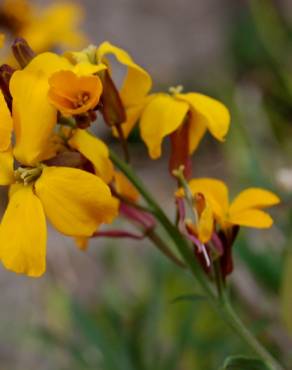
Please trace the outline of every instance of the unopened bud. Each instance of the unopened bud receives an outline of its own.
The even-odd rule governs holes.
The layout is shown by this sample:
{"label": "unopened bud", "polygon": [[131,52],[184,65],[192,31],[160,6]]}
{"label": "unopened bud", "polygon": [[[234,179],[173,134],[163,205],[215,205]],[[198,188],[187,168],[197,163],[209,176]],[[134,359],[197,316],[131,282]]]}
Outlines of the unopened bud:
{"label": "unopened bud", "polygon": [[184,122],[179,129],[178,129],[170,135],[171,143],[171,152],[169,162],[169,170],[170,174],[172,174],[177,177],[177,175],[173,173],[173,170],[177,169],[181,166],[183,166],[183,176],[188,180],[191,176],[192,168],[191,158],[189,152],[189,144],[188,146],[189,138],[189,115],[187,114]]}
{"label": "unopened bud", "polygon": [[118,91],[114,84],[108,71],[106,70],[101,72],[100,77],[102,81],[103,86],[103,90],[101,98],[101,111],[105,120],[106,124],[112,127],[117,126],[123,123],[126,119],[126,115],[125,110]]}
{"label": "unopened bud", "polygon": [[11,77],[15,70],[15,69],[6,64],[3,64],[0,68],[0,89],[1,89],[7,104],[10,109],[11,109],[12,101],[12,97],[10,93],[9,86],[10,81]]}
{"label": "unopened bud", "polygon": [[31,48],[25,39],[21,38],[16,38],[13,44],[12,45],[12,51],[15,58],[19,64],[21,68],[23,68],[34,58],[36,54],[35,53]]}

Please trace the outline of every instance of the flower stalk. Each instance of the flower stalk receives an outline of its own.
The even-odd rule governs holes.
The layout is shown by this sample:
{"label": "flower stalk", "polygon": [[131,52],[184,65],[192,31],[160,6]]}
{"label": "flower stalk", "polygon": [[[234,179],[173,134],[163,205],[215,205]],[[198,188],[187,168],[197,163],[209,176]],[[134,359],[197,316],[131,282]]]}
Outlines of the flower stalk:
{"label": "flower stalk", "polygon": [[112,150],[110,154],[111,159],[115,165],[129,180],[138,190],[167,233],[174,243],[186,265],[199,283],[201,288],[204,292],[209,302],[220,316],[229,326],[249,347],[252,351],[264,361],[271,370],[284,370],[283,366],[269,353],[246,327],[242,322],[234,310],[231,304],[219,274],[216,274],[218,280],[217,282],[218,296],[214,291],[210,284],[208,279],[194,255],[187,241],[169,219],[146,188],[142,182],[132,170],[130,166],[118,158],[118,157]]}

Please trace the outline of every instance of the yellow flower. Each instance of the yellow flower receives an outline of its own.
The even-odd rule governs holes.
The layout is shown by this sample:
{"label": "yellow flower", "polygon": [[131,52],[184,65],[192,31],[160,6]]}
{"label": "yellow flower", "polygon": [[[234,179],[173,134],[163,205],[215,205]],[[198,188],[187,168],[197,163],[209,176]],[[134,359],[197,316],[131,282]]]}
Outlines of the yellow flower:
{"label": "yellow flower", "polygon": [[[151,158],[156,159],[161,155],[161,145],[164,138],[179,130],[182,126],[187,125],[187,137],[189,154],[193,153],[207,130],[218,140],[223,141],[228,131],[230,122],[230,114],[226,107],[218,101],[207,96],[197,93],[180,93],[179,89],[172,89],[172,94],[167,94],[161,93],[148,95],[152,82],[150,75],[142,68],[134,62],[130,55],[123,50],[107,42],[103,42],[100,46],[96,48],[92,46],[79,53],[67,53],[67,57],[72,61],[79,62],[89,62],[93,64],[98,64],[107,65],[111,73],[111,66],[108,57],[112,55],[123,65],[127,67],[127,71],[121,87],[119,93],[124,110],[125,108],[126,120],[120,124],[126,138],[140,117],[140,124],[141,136],[148,148]],[[120,109],[119,102],[116,102],[117,107]]]}
{"label": "yellow flower", "polygon": [[[57,230],[66,235],[74,237],[90,237],[102,222],[110,223],[117,214],[118,205],[109,188],[102,179],[95,175],[76,168],[60,167],[48,167],[38,162],[47,158],[48,148],[57,117],[57,110],[49,103],[47,95],[49,87],[48,78],[51,74],[61,69],[71,68],[68,60],[49,53],[45,53],[35,58],[24,70],[15,72],[12,76],[10,86],[13,99],[13,117],[11,117],[2,92],[0,95],[0,185],[10,185],[10,193],[9,202],[0,227],[0,258],[5,267],[18,273],[24,273],[30,276],[40,276],[45,271],[46,227],[45,217],[47,217]],[[15,145],[13,150],[10,141],[13,125],[15,132]],[[14,171],[14,157],[21,166]]]}
{"label": "yellow flower", "polygon": [[[34,164],[53,156],[55,151],[49,139],[57,122],[57,110],[49,101],[48,96],[50,88],[49,79],[56,73],[62,71],[65,76],[69,72],[74,75],[74,79],[80,82],[79,77],[83,82],[86,77],[92,77],[90,85],[94,79],[95,87],[98,87],[98,91],[94,92],[86,108],[91,105],[94,105],[99,98],[100,86],[98,77],[87,76],[103,68],[102,66],[90,66],[84,63],[74,66],[67,58],[59,56],[53,53],[46,52],[38,55],[22,70],[15,72],[11,78],[10,89],[13,96],[13,115],[14,127],[16,134],[16,143],[14,149],[14,155],[19,162],[28,165]],[[34,99],[34,104],[30,103],[32,95]],[[22,126],[26,126],[26,130],[22,130]],[[30,124],[32,120],[35,124]]]}
{"label": "yellow flower", "polygon": [[10,89],[13,100],[13,118],[16,140],[14,150],[14,154],[16,158],[20,163],[31,166],[47,158],[46,153],[50,152],[49,147],[51,144],[48,139],[52,133],[57,121],[57,111],[50,103],[48,99],[49,84],[48,79],[53,73],[62,69],[66,70],[72,68],[70,63],[64,58],[51,53],[43,53],[34,58],[23,70],[17,71],[13,74],[10,83]]}
{"label": "yellow flower", "polygon": [[57,4],[51,5],[43,9],[40,9],[34,6],[27,0],[4,0],[2,5],[0,5],[0,12],[1,18],[14,37],[22,37],[26,39],[34,51],[38,53],[47,50],[51,50],[57,47],[65,48],[70,47],[79,47],[85,44],[85,36],[78,30],[79,24],[83,17],[83,9],[75,4],[67,2],[61,2]]}
{"label": "yellow flower", "polygon": [[134,124],[137,116],[144,104],[144,100],[152,86],[152,80],[149,74],[140,66],[134,62],[134,61],[128,53],[122,49],[115,46],[108,42],[103,42],[97,49],[96,57],[98,62],[101,62],[110,66],[110,63],[108,57],[112,54],[117,60],[117,61],[127,68],[120,90],[120,96],[127,113],[126,121],[122,125],[124,133],[127,136]]}
{"label": "yellow flower", "polygon": [[[102,67],[107,66],[110,74],[112,69],[109,57],[114,56],[117,61],[123,66],[126,67],[125,75],[121,86],[118,93],[111,88],[109,94],[110,102],[108,115],[113,115],[116,120],[124,119],[123,114],[126,113],[126,120],[119,122],[122,126],[124,134],[127,137],[140,115],[145,103],[145,100],[152,84],[152,80],[149,74],[131,58],[131,56],[124,50],[115,46],[108,42],[105,42],[97,47],[91,46],[85,49],[81,52],[68,52],[64,55],[73,63],[84,63]],[[104,92],[107,92],[106,86],[104,86]],[[121,111],[119,112],[113,112],[114,109]]]}
{"label": "yellow flower", "polygon": [[148,148],[149,154],[152,159],[160,158],[162,141],[167,136],[179,130],[183,125],[187,125],[188,132],[186,145],[188,146],[189,154],[193,153],[207,130],[219,141],[223,141],[228,131],[230,122],[230,116],[226,107],[218,101],[207,96],[197,93],[180,93],[174,92],[172,95],[161,93],[151,95],[141,113],[140,122],[140,128],[141,136]]}
{"label": "yellow flower", "polygon": [[49,82],[50,88],[48,92],[48,96],[51,103],[65,116],[76,115],[84,113],[95,108],[99,101],[102,91],[102,85],[99,76],[78,76],[71,71],[60,71],[55,73],[50,77]]}
{"label": "yellow flower", "polygon": [[45,215],[58,231],[66,235],[76,237],[90,237],[97,229],[102,222],[110,223],[117,214],[117,204],[106,184],[96,176],[78,169],[62,167],[45,167],[39,170],[38,177],[27,185],[21,184],[11,184],[10,199],[0,227],[0,258],[5,267],[18,273],[24,273],[30,276],[39,276],[45,272],[46,230]]}
{"label": "yellow flower", "polygon": [[[230,203],[229,198],[228,189],[222,181],[210,178],[190,179],[189,187],[193,195],[200,193],[205,196],[211,207],[217,221],[225,231],[233,225],[237,225],[258,228],[268,228],[272,226],[273,221],[270,215],[262,210],[263,209],[278,204],[280,200],[277,195],[267,190],[259,188],[248,188],[243,191]],[[183,196],[184,192],[181,188],[177,193],[178,196]]]}

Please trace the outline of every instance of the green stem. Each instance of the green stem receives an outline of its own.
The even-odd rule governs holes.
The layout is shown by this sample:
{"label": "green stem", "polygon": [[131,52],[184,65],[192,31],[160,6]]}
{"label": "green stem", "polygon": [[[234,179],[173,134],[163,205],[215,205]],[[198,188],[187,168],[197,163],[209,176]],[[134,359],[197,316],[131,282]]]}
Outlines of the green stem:
{"label": "green stem", "polygon": [[222,301],[223,300],[224,290],[225,289],[220,267],[220,263],[219,259],[218,259],[213,262],[214,274],[217,290],[218,294],[218,298]]}
{"label": "green stem", "polygon": [[284,370],[282,366],[272,356],[257,340],[249,330],[243,324],[233,309],[223,289],[219,300],[211,287],[207,277],[193,253],[187,240],[183,237],[178,229],[171,222],[152,196],[145,188],[143,183],[134,173],[129,165],[121,160],[112,152],[110,154],[111,159],[116,167],[120,169],[137,189],[138,190],[170,237],[173,241],[186,264],[192,273],[196,278],[211,304],[217,312],[251,349],[258,356],[268,365],[271,370]]}
{"label": "green stem", "polygon": [[161,238],[155,231],[155,230],[152,229],[148,231],[146,235],[161,252],[169,259],[173,262],[179,267],[181,268],[185,268],[187,267],[184,262],[183,262],[175,255]]}
{"label": "green stem", "polygon": [[220,309],[224,311],[226,317],[228,317],[228,322],[230,326],[239,336],[253,351],[256,354],[264,361],[266,365],[268,365],[271,370],[284,370],[283,366],[268,352],[256,338],[247,328],[241,321],[231,305],[229,300],[227,296],[223,293],[223,302]]}

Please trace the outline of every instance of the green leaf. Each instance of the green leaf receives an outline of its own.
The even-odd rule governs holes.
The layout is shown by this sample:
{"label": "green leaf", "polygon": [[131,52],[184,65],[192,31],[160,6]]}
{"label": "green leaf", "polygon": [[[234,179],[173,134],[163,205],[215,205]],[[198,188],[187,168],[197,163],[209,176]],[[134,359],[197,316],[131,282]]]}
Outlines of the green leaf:
{"label": "green leaf", "polygon": [[175,298],[170,302],[171,304],[180,302],[184,301],[188,301],[193,302],[202,301],[206,299],[206,297],[202,295],[196,294],[183,294],[185,295],[181,295]]}
{"label": "green leaf", "polygon": [[291,285],[292,279],[292,254],[291,251],[285,260],[285,262],[283,274],[281,292],[281,309],[282,319],[289,332],[292,333],[292,289]]}
{"label": "green leaf", "polygon": [[229,356],[225,361],[222,369],[220,370],[270,370],[268,366],[262,361],[258,359],[250,358],[243,356]]}

